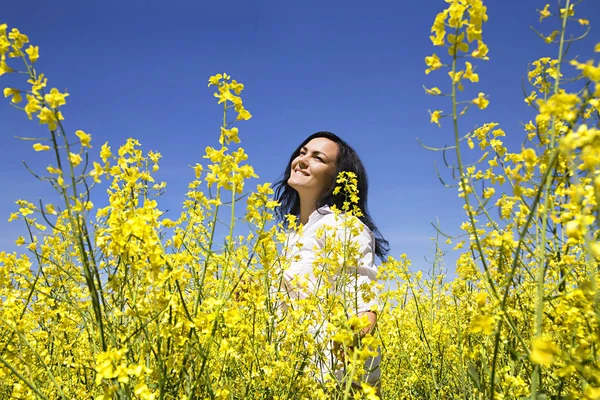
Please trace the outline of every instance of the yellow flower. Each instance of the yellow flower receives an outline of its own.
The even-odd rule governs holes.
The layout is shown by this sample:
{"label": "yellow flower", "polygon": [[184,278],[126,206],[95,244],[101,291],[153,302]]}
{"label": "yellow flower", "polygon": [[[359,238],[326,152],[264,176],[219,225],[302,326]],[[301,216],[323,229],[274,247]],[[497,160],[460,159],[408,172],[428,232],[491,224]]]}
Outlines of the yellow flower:
{"label": "yellow flower", "polygon": [[143,400],[154,400],[157,396],[156,394],[152,392],[150,388],[144,383],[142,382],[138,382],[140,383],[137,383],[134,389],[134,394],[139,398]]}
{"label": "yellow flower", "polygon": [[45,108],[42,108],[38,116],[39,120],[40,120],[40,124],[47,124],[49,129],[53,131],[54,130],[56,130],[57,126],[57,119],[53,111],[47,108],[47,107],[43,107]]}
{"label": "yellow flower", "polygon": [[589,61],[585,63],[580,63],[574,60],[569,63],[582,72],[582,75],[588,78],[593,81],[600,82],[600,65],[594,66],[593,62]]}
{"label": "yellow flower", "polygon": [[250,112],[245,109],[242,109],[239,113],[236,119],[239,120],[249,120],[252,116]]}
{"label": "yellow flower", "polygon": [[464,89],[462,82],[464,71],[460,70],[462,71],[452,72],[454,71],[448,71],[448,74],[454,84],[456,84],[457,89],[461,91]]}
{"label": "yellow flower", "polygon": [[32,118],[32,114],[39,111],[41,107],[38,100],[34,96],[27,94],[26,96],[28,101],[27,105],[24,108],[24,110],[28,116],[28,117],[31,121]]}
{"label": "yellow flower", "polygon": [[466,29],[468,42],[471,42],[477,40],[481,40],[482,34],[481,26],[480,26],[473,24],[469,24]]}
{"label": "yellow flower", "polygon": [[46,151],[50,150],[50,146],[46,145],[42,145],[41,143],[36,143],[33,145],[33,149],[37,152],[38,151]]}
{"label": "yellow flower", "polygon": [[578,19],[579,24],[583,26],[585,26],[589,25],[589,20],[585,19]]}
{"label": "yellow flower", "polygon": [[439,88],[438,87],[434,87],[430,89],[429,89],[425,87],[424,88],[427,94],[434,95],[441,95],[441,92]]}
{"label": "yellow flower", "polygon": [[369,400],[377,400],[381,399],[377,396],[377,391],[373,387],[368,384],[364,382],[361,382],[361,388],[366,399]]}
{"label": "yellow flower", "polygon": [[219,93],[214,93],[214,97],[218,98],[219,99],[218,104],[229,101],[235,104],[239,104],[240,103],[240,99],[232,94],[229,89],[227,85],[223,85],[219,87]]}
{"label": "yellow flower", "polygon": [[474,83],[479,82],[479,78],[478,74],[474,73],[473,70],[472,64],[470,62],[466,62],[465,65],[466,65],[466,69],[464,73],[464,78],[469,80]]}
{"label": "yellow flower", "polygon": [[51,108],[57,108],[61,106],[66,104],[65,98],[70,95],[67,93],[60,93],[57,88],[52,88],[49,94],[46,94],[44,98],[46,102],[50,105]]}
{"label": "yellow flower", "polygon": [[593,255],[596,259],[599,259],[600,257],[600,243],[596,242],[590,242],[592,243],[588,243],[590,247],[590,249]]}
{"label": "yellow flower", "polygon": [[568,11],[567,10],[566,8],[561,8],[560,11],[560,15],[561,17],[564,16],[565,12],[567,12],[567,16],[569,17],[574,16],[574,4],[570,4]]}
{"label": "yellow flower", "polygon": [[100,183],[100,179],[99,178],[104,172],[104,171],[101,165],[97,162],[93,162],[94,169],[91,171],[90,172],[90,177],[91,175],[96,183]]}
{"label": "yellow flower", "polygon": [[106,163],[108,159],[112,155],[110,145],[109,147],[108,142],[106,142],[101,146],[100,156],[102,160],[102,161]]}
{"label": "yellow flower", "polygon": [[244,88],[244,86],[242,83],[238,83],[236,80],[232,80],[230,85],[230,89],[234,91],[237,95],[240,95]]}
{"label": "yellow flower", "polygon": [[82,146],[85,147],[90,147],[91,135],[88,134],[81,130],[77,130],[75,133],[76,135],[80,140]]}
{"label": "yellow flower", "polygon": [[36,62],[39,57],[39,47],[37,46],[29,46],[29,47],[26,51],[27,55],[28,55],[31,62],[34,63]]}
{"label": "yellow flower", "polygon": [[490,58],[488,57],[487,56],[488,52],[488,48],[486,44],[482,41],[478,39],[478,48],[471,53],[472,57],[477,58],[484,59],[482,60],[487,60]]}
{"label": "yellow flower", "polygon": [[196,163],[196,165],[192,168],[194,168],[195,176],[196,179],[200,179],[202,171],[203,171],[203,166],[200,164]]}
{"label": "yellow flower", "polygon": [[25,244],[25,239],[21,236],[19,236],[16,241],[15,240],[16,245],[20,246],[24,244]]}
{"label": "yellow flower", "polygon": [[33,79],[28,79],[30,80],[26,81],[32,85],[32,90],[31,90],[34,95],[39,96],[41,97],[39,93],[40,90],[46,87],[47,83],[47,78],[45,78],[44,74],[40,73],[35,80]]}
{"label": "yellow flower", "polygon": [[485,292],[480,292],[475,295],[475,299],[477,304],[480,308],[484,307],[486,303],[487,295]]}
{"label": "yellow flower", "polygon": [[431,29],[431,32],[435,35],[429,36],[434,46],[444,46],[445,28],[445,21],[448,11],[449,10],[445,10],[437,14]]}
{"label": "yellow flower", "polygon": [[463,42],[464,38],[464,32],[457,36],[453,34],[448,34],[448,40],[451,45],[448,49],[448,53],[452,56],[456,53],[461,52],[467,52],[469,47],[468,44]]}
{"label": "yellow flower", "polygon": [[437,124],[440,128],[441,126],[441,125],[439,121],[439,118],[442,117],[442,111],[440,110],[434,110],[433,112],[429,111],[430,115],[430,122],[433,123]]}
{"label": "yellow flower", "polygon": [[547,366],[551,365],[554,361],[555,357],[558,353],[558,349],[556,345],[550,341],[546,339],[538,337],[532,340],[532,348],[530,356],[530,359],[533,363]]}
{"label": "yellow flower", "polygon": [[60,169],[52,167],[53,166],[48,166],[47,169],[48,173],[60,175],[62,174],[62,171]]}
{"label": "yellow flower", "polygon": [[546,4],[542,10],[539,10],[540,16],[540,22],[544,19],[550,16],[551,14],[549,11],[550,4]]}
{"label": "yellow flower", "polygon": [[472,100],[472,103],[476,105],[481,109],[485,109],[488,105],[489,104],[489,100],[486,99],[484,93],[480,92],[478,95],[478,97]]}
{"label": "yellow flower", "polygon": [[73,153],[69,153],[69,159],[72,164],[76,167],[77,166],[82,162],[82,158],[80,154]]}
{"label": "yellow flower", "polygon": [[495,194],[495,190],[493,187],[489,187],[484,190],[483,197],[486,199],[490,198]]}
{"label": "yellow flower", "polygon": [[222,144],[228,144],[232,142],[236,143],[240,143],[240,140],[238,136],[239,132],[237,127],[234,127],[230,129],[229,130],[222,127],[221,128],[221,134],[220,141],[218,141]]}
{"label": "yellow flower", "polygon": [[451,15],[448,19],[448,25],[452,28],[458,28],[462,26],[466,22],[463,18],[465,12],[467,8],[466,6],[466,2],[462,2],[452,1],[448,9],[448,13]]}
{"label": "yellow flower", "polygon": [[23,200],[18,200],[17,202],[20,206],[19,211],[23,217],[34,213],[32,209],[35,207],[31,203],[22,201]]}
{"label": "yellow flower", "polygon": [[487,335],[494,333],[495,324],[493,316],[487,315],[482,316],[476,316],[472,319],[470,330],[472,333],[476,333],[480,332]]}
{"label": "yellow flower", "polygon": [[544,38],[545,42],[549,44],[553,42],[558,34],[561,33],[557,30],[554,30],[550,35]]}
{"label": "yellow flower", "polygon": [[533,101],[537,98],[537,93],[536,91],[532,91],[529,96],[527,96],[524,100],[528,105],[532,105]]}
{"label": "yellow flower", "polygon": [[46,213],[54,215],[58,214],[57,213],[53,205],[51,204],[47,204],[45,207],[45,209]]}
{"label": "yellow flower", "polygon": [[434,53],[433,55],[425,57],[425,61],[426,65],[430,68],[426,69],[425,73],[428,74],[432,71],[436,70],[442,67],[443,65],[437,55]]}
{"label": "yellow flower", "polygon": [[14,103],[18,103],[22,101],[22,98],[20,90],[13,88],[5,88],[4,91],[4,97],[6,98],[12,95],[12,102]]}
{"label": "yellow flower", "polygon": [[[20,50],[24,44],[29,42],[29,38],[24,34],[20,33],[19,29],[13,28],[9,34],[8,35],[9,38],[12,39],[13,43],[13,49],[18,50]],[[13,53],[16,55],[21,54],[18,52]]]}
{"label": "yellow flower", "polygon": [[209,79],[209,81],[208,86],[210,87],[212,85],[217,85],[217,87],[219,83],[222,78],[222,75],[220,74],[216,74],[218,75],[211,76]]}
{"label": "yellow flower", "polygon": [[586,400],[600,400],[600,388],[598,387],[594,387],[590,385],[589,384],[586,388],[585,386],[584,395]]}
{"label": "yellow flower", "polygon": [[[4,75],[6,73],[10,73],[14,72],[14,69],[13,69],[7,65],[4,58],[2,58],[0,61],[0,76]],[[5,56],[1,56],[3,57]]]}

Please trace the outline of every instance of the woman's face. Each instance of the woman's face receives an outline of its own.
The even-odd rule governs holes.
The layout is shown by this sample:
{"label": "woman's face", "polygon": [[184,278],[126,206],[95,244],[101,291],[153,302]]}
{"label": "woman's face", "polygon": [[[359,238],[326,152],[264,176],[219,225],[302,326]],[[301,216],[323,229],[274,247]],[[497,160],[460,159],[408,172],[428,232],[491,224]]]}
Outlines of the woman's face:
{"label": "woman's face", "polygon": [[316,201],[319,199],[330,189],[335,178],[336,164],[339,151],[338,145],[334,142],[326,138],[314,138],[301,148],[299,155],[292,161],[291,168],[291,173],[287,183],[299,193],[302,202],[302,198],[310,199]]}

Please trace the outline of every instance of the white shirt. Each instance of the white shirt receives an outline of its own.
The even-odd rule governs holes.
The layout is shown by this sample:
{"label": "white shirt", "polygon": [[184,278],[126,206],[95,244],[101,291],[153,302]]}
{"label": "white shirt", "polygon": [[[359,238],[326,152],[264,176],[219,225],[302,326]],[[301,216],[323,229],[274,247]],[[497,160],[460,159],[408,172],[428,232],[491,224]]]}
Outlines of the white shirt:
{"label": "white shirt", "polygon": [[[319,283],[313,268],[319,268],[319,263],[315,263],[320,251],[325,245],[325,238],[319,236],[317,232],[324,227],[326,235],[335,234],[338,240],[352,240],[358,247],[358,256],[357,263],[350,268],[345,268],[347,274],[352,274],[351,283],[346,284],[346,294],[350,293],[354,297],[349,307],[355,308],[354,312],[359,313],[375,309],[377,302],[374,295],[371,300],[362,299],[364,292],[361,288],[365,284],[369,284],[376,280],[377,269],[374,263],[375,255],[375,237],[368,227],[355,217],[349,217],[342,213],[337,218],[333,211],[327,206],[323,206],[311,214],[307,222],[303,227],[302,234],[295,232],[289,233],[286,255],[290,261],[289,268],[285,270],[283,275],[285,287],[292,299],[302,299],[313,293]],[[360,232],[357,236],[349,235],[344,228],[344,218],[353,218],[358,225]],[[306,284],[304,287],[296,278],[305,279]],[[332,275],[329,279],[335,281],[336,277]]]}

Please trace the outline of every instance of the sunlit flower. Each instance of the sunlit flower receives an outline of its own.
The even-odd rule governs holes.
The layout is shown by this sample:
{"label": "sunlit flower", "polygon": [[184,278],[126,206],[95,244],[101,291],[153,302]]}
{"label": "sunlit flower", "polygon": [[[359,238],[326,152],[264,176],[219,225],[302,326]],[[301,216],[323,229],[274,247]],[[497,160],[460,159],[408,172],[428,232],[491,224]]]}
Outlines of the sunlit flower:
{"label": "sunlit flower", "polygon": [[558,353],[558,349],[555,344],[548,340],[543,338],[535,338],[532,342],[532,347],[530,355],[530,358],[533,363],[547,366],[553,364],[555,357]]}
{"label": "sunlit flower", "polygon": [[544,19],[550,16],[551,14],[549,10],[550,4],[546,4],[542,10],[539,10],[540,18],[540,22]]}
{"label": "sunlit flower", "polygon": [[442,116],[442,111],[440,110],[434,110],[433,112],[429,111],[430,115],[430,122],[433,123],[437,124],[440,128],[441,126],[439,120]]}
{"label": "sunlit flower", "polygon": [[18,103],[22,101],[21,91],[17,89],[11,88],[5,88],[4,91],[4,96],[5,98],[11,96],[12,96],[12,102],[14,103]]}
{"label": "sunlit flower", "polygon": [[428,74],[432,71],[436,70],[442,67],[443,65],[437,55],[434,53],[433,55],[425,57],[425,62],[426,64],[429,68],[426,69],[425,73]]}
{"label": "sunlit flower", "polygon": [[75,133],[76,135],[80,140],[81,145],[84,147],[91,147],[90,145],[91,139],[91,135],[88,134],[81,130],[77,130]]}
{"label": "sunlit flower", "polygon": [[42,145],[41,143],[36,143],[32,146],[35,151],[46,151],[50,150],[50,146],[46,145]]}
{"label": "sunlit flower", "polygon": [[35,63],[38,60],[39,56],[39,47],[37,46],[29,46],[26,52],[31,62],[31,63]]}
{"label": "sunlit flower", "polygon": [[485,94],[480,92],[478,95],[478,97],[472,100],[472,103],[476,105],[481,109],[485,109],[489,105],[489,101],[485,96]]}
{"label": "sunlit flower", "polygon": [[58,108],[61,106],[66,104],[65,98],[70,95],[67,93],[60,93],[57,88],[52,88],[54,89],[51,89],[50,93],[45,95],[45,101],[49,104],[51,108]]}
{"label": "sunlit flower", "polygon": [[79,165],[82,161],[82,158],[80,154],[74,153],[69,153],[69,160],[75,167]]}

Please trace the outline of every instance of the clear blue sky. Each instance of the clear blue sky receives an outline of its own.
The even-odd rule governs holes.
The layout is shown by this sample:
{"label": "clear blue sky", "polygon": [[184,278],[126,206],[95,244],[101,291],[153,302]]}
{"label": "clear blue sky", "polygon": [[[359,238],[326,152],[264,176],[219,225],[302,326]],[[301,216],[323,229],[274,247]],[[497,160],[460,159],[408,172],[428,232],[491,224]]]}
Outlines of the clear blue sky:
{"label": "clear blue sky", "polygon": [[[290,153],[308,134],[327,129],[345,138],[360,154],[370,177],[369,210],[391,245],[393,255],[408,253],[416,269],[429,269],[423,258],[432,254],[434,230],[429,223],[439,218],[444,229],[455,234],[464,216],[456,190],[443,188],[436,177],[433,161],[441,162],[441,155],[421,149],[416,138],[431,146],[441,146],[453,141],[449,121],[443,120],[441,129],[429,123],[428,109],[449,109],[448,100],[425,95],[421,85],[449,87],[446,71],[425,75],[424,56],[446,51],[432,46],[428,36],[434,16],[447,5],[443,0],[411,1],[232,1],[228,2],[131,0],[78,1],[64,0],[53,2],[35,0],[3,3],[0,21],[29,35],[31,42],[41,48],[37,68],[49,77],[49,87],[66,88],[71,95],[64,110],[68,130],[82,129],[93,135],[93,155],[106,140],[115,148],[131,136],[140,140],[145,150],[157,150],[163,154],[158,179],[167,181],[167,193],[159,204],[176,216],[193,171],[187,166],[201,161],[205,146],[217,144],[221,111],[207,86],[208,76],[225,71],[245,84],[244,103],[255,117],[239,126],[242,142],[259,177],[254,183],[276,180],[283,171]],[[507,141],[517,148],[524,137],[520,125],[534,116],[524,103],[521,87],[528,63],[542,56],[556,54],[555,48],[544,44],[529,27],[534,26],[548,33],[558,25],[552,20],[539,25],[537,11],[546,1],[488,0],[489,22],[484,25],[484,39],[490,49],[490,62],[476,61],[481,84],[468,86],[466,94],[474,98],[479,90],[490,95],[490,106],[486,111],[472,110],[462,124],[463,132],[487,121],[498,121],[508,134]],[[21,164],[23,159],[40,170],[50,163],[50,153],[34,153],[29,142],[18,141],[14,136],[44,136],[44,129],[5,102],[0,111],[0,249],[15,250],[14,239],[25,231],[23,225],[6,222],[17,198],[33,200],[48,196],[48,187],[31,177]],[[576,13],[600,24],[600,1],[586,0]],[[594,41],[574,45],[571,54],[590,56]],[[449,254],[447,267],[452,270],[456,254]],[[12,78],[4,76],[0,84],[7,87]],[[600,37],[593,28],[590,37]]]}

